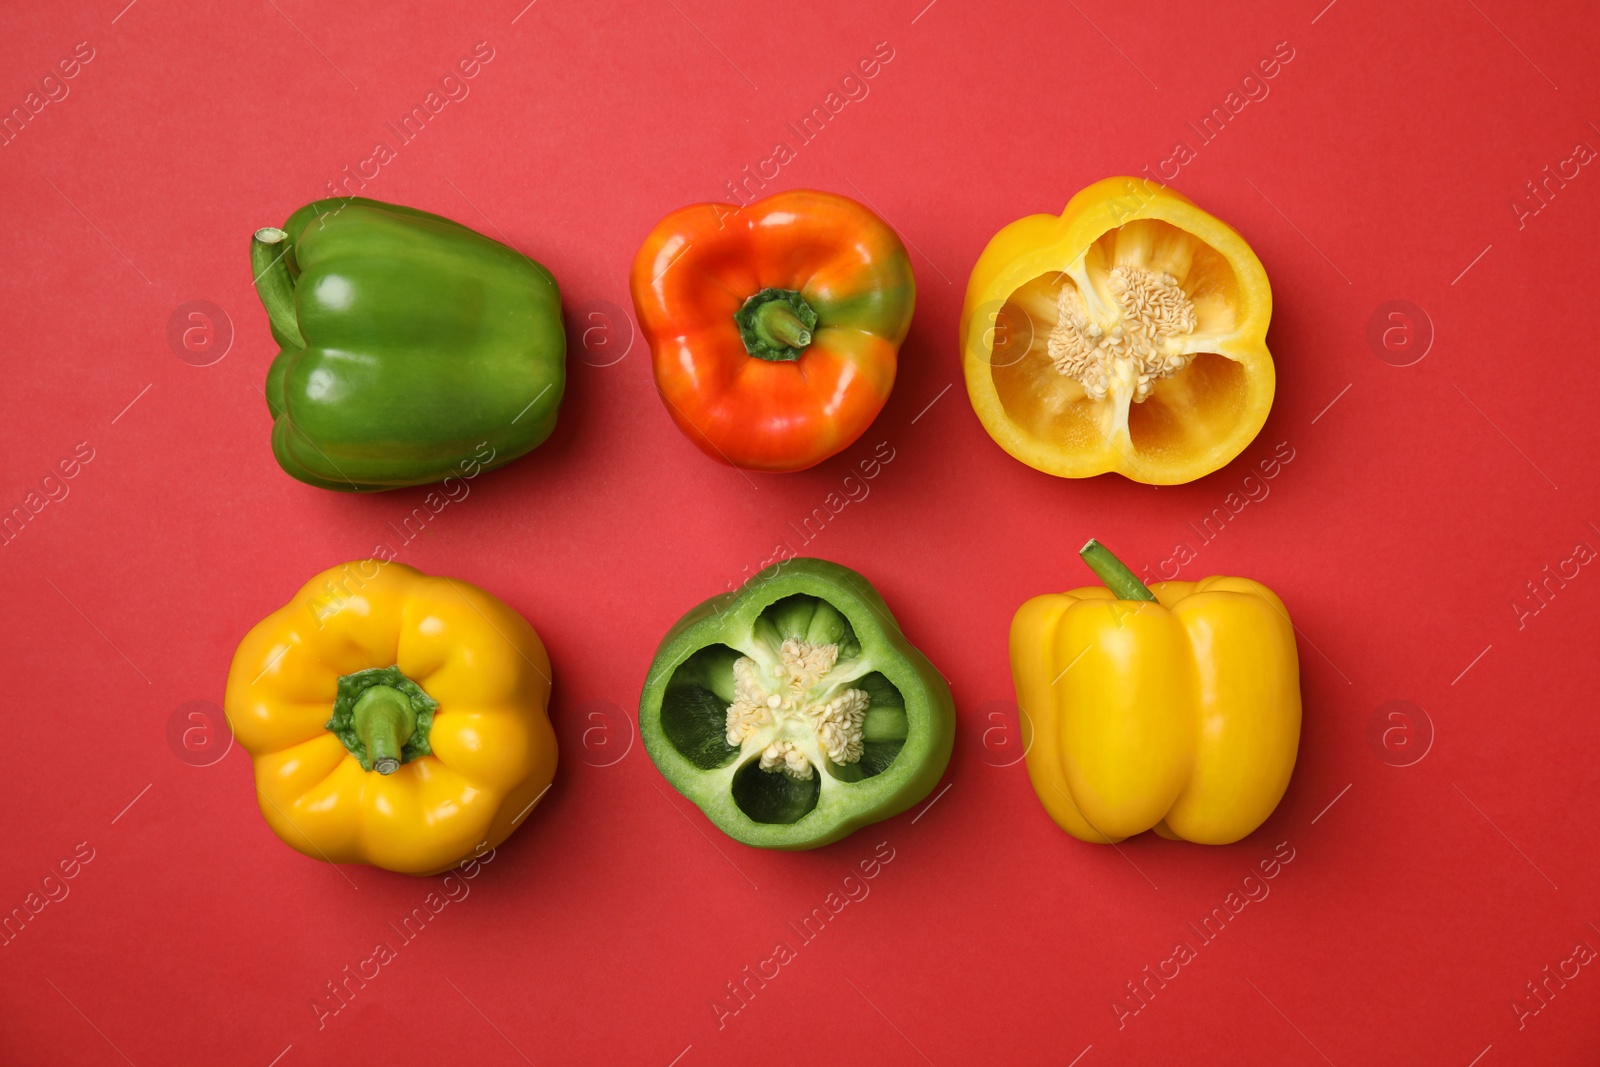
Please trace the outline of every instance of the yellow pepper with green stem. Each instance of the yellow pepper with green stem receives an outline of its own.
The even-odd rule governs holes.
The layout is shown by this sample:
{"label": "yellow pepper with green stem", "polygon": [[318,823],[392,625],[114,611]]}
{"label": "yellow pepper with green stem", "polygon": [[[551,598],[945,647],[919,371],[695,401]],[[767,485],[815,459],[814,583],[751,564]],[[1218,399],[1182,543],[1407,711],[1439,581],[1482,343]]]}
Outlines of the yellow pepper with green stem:
{"label": "yellow pepper with green stem", "polygon": [[551,686],[550,661],[536,632],[515,610],[477,587],[445,577],[430,577],[400,563],[365,560],[330,569],[312,578],[291,601],[250,630],[236,652],[227,683],[225,710],[234,735],[253,758],[259,807],[272,830],[290,846],[313,858],[338,863],[365,863],[401,873],[437,874],[501,844],[546,793],[555,772],[558,746],[546,712]]}
{"label": "yellow pepper with green stem", "polygon": [[1302,717],[1295,632],[1281,600],[1259,582],[1234,576],[1144,584],[1097,541],[1083,547],[1084,560],[1107,584],[1029,599],[1015,614],[1010,633],[1010,652],[1030,779],[1046,811],[1061,828],[1085,842],[1114,843],[1150,829],[1167,838],[1210,844],[1232,843],[1250,834],[1270,816],[1286,790],[1296,759]]}

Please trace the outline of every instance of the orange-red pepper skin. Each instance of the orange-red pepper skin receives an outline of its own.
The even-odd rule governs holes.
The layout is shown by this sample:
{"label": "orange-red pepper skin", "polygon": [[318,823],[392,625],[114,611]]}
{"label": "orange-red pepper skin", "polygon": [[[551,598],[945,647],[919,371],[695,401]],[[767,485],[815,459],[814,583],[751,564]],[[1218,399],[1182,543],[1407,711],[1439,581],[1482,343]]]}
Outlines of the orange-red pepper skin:
{"label": "orange-red pepper skin", "polygon": [[[915,301],[915,282],[905,247],[892,229],[869,209],[847,198],[813,190],[792,190],[743,206],[709,203],[687,206],[668,215],[648,235],[634,259],[630,287],[641,331],[650,346],[657,388],[675,424],[708,455],[743,469],[790,472],[813,466],[852,444],[881,411],[894,383],[898,350],[909,328]],[[747,300],[769,289],[797,292],[817,315],[810,342],[796,358],[778,361],[751,356],[734,317]]]}

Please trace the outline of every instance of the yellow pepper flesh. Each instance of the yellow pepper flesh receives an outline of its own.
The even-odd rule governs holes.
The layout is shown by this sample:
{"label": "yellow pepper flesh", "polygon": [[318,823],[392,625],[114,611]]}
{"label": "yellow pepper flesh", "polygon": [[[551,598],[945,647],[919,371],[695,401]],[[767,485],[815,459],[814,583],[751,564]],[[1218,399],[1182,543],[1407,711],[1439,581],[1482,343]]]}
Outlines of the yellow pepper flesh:
{"label": "yellow pepper flesh", "polygon": [[[1145,484],[1173,484],[1191,481],[1226,465],[1254,439],[1269,413],[1275,389],[1275,368],[1265,341],[1272,307],[1271,285],[1258,258],[1237,232],[1175,191],[1143,178],[1118,177],[1095,182],[1072,197],[1061,215],[1029,215],[1001,229],[985,248],[970,274],[960,325],[964,371],[970,402],[987,432],[1004,450],[1031,467],[1060,477],[1081,478],[1113,471]],[[1170,302],[1177,319],[1153,320],[1142,313],[1147,299]],[[1072,359],[1073,345],[1104,346],[1081,354],[1095,369]],[[1141,292],[1132,298],[1117,288],[1131,276]],[[1082,335],[1068,319],[1094,332]]]}
{"label": "yellow pepper flesh", "polygon": [[1031,780],[1047,812],[1061,828],[1086,842],[1115,842],[1150,829],[1165,837],[1215,845],[1237,841],[1255,830],[1274,811],[1290,780],[1297,753],[1301,710],[1295,633],[1281,600],[1258,582],[1238,577],[1210,577],[1198,582],[1160,582],[1149,586],[1157,601],[1121,600],[1099,585],[1035,597],[1020,607],[1011,626],[1010,651]]}
{"label": "yellow pepper flesh", "polygon": [[[332,568],[312,578],[289,603],[254,627],[239,646],[228,679],[225,707],[233,733],[253,758],[260,809],[270,826],[285,842],[308,856],[336,863],[365,863],[408,874],[437,873],[504,841],[551,784],[557,761],[557,743],[546,712],[551,684],[549,659],[537,634],[517,612],[479,588],[453,579],[427,576],[403,564],[367,560]],[[367,769],[328,726],[342,675],[394,666],[438,703],[427,739],[432,752],[404,762],[390,775]]]}

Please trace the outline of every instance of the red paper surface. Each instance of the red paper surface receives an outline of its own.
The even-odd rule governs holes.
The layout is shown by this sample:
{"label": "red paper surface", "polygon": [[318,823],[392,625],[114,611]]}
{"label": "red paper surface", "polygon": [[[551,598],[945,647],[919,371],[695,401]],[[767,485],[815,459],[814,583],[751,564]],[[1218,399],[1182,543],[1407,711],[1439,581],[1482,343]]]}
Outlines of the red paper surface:
{"label": "red paper surface", "polygon": [[[7,717],[0,911],[46,903],[0,946],[0,1062],[22,1064],[830,1063],[1576,1064],[1594,1062],[1600,974],[1569,960],[1597,949],[1595,574],[1600,391],[1589,363],[1600,174],[1573,159],[1598,148],[1600,21],[1572,2],[1077,4],[817,3],[791,8],[678,0],[609,4],[186,3],[109,1],[13,7],[0,42],[0,106],[39,106],[0,149],[5,228],[6,387],[0,390],[0,508],[50,499],[1,550]],[[388,543],[407,564],[477,582],[527,615],[550,647],[563,764],[545,804],[412,941],[395,929],[441,882],[315,863],[282,846],[257,814],[248,759],[223,736],[183,735],[192,701],[218,703],[236,641],[313,573]],[[395,150],[362,192],[451,216],[527,250],[561,280],[570,323],[570,386],[555,436],[532,456],[479,479],[408,544],[392,532],[425,490],[355,497],[300,486],[274,465],[261,386],[274,347],[249,281],[247,237],[366,165],[380,142]],[[969,266],[995,230],[1104,176],[1150,169],[1240,230],[1273,279],[1278,396],[1260,438],[1224,471],[1179,488],[1049,478],[1009,458],[981,430],[961,385],[956,322]],[[1041,811],[1019,762],[1005,640],[1011,614],[1026,597],[1088,581],[1073,552],[1092,534],[1143,570],[1191,547],[1183,577],[1247,573],[1281,592],[1301,631],[1305,719],[1298,769],[1277,814],[1245,842],[1211,849],[1141,837],[1113,850],[1069,839]],[[936,801],[808,855],[758,852],[724,838],[653,770],[630,717],[657,640],[682,611],[758,568],[777,551],[821,555],[866,573],[955,690],[961,734]],[[856,447],[802,475],[749,477],[705,459],[668,421],[628,314],[626,273],[637,243],[661,215],[756,173],[780,141],[796,153],[767,188],[820,187],[868,201],[912,246],[920,299],[889,406]],[[392,129],[481,41],[494,57],[407,143]],[[1210,940],[1192,929],[1275,853],[1293,858]],[[893,458],[808,541],[800,524],[877,450]],[[807,143],[787,125],[846,89],[857,94]],[[865,887],[808,941],[791,926],[852,884]],[[326,999],[382,942],[395,954],[373,979]],[[190,300],[211,302],[211,334],[182,335]],[[1147,980],[1182,942],[1195,954],[1164,986]],[[764,984],[749,979],[783,942],[795,956]],[[841,83],[876,48],[893,51],[872,79]],[[844,881],[874,854],[893,856],[869,882]],[[1237,104],[1206,142],[1188,124]],[[1203,537],[1201,521],[1230,500],[1247,502]],[[42,481],[79,450],[75,478]]]}

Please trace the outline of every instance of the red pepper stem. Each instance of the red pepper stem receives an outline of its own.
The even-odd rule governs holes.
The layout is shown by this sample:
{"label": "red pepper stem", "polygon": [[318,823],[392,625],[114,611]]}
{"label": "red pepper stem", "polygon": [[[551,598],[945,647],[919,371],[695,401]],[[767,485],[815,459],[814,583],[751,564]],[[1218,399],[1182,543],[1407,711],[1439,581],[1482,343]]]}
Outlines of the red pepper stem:
{"label": "red pepper stem", "polygon": [[768,287],[749,297],[734,315],[734,321],[747,352],[751,357],[776,362],[799,360],[812,341],[818,317],[799,291]]}
{"label": "red pepper stem", "polygon": [[374,685],[365,690],[355,704],[351,713],[356,732],[365,745],[373,769],[382,775],[393,774],[402,764],[402,749],[416,729],[416,715],[409,698],[398,689],[385,685]]}
{"label": "red pepper stem", "polygon": [[769,343],[803,349],[811,343],[812,335],[792,309],[785,303],[774,300],[764,304],[754,313],[753,328]]}
{"label": "red pepper stem", "polygon": [[305,347],[299,327],[296,309],[294,283],[284,260],[289,248],[288,235],[284,230],[273,227],[265,227],[254,232],[251,243],[251,261],[254,284],[275,332],[297,347]]}
{"label": "red pepper stem", "polygon": [[1140,579],[1108,549],[1095,539],[1090,539],[1080,551],[1081,558],[1119,600],[1156,601],[1156,597]]}

